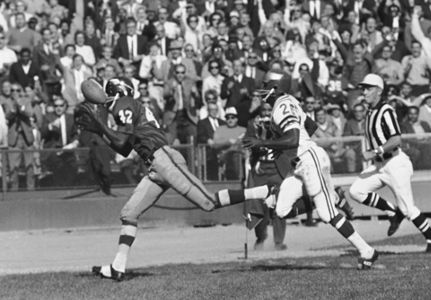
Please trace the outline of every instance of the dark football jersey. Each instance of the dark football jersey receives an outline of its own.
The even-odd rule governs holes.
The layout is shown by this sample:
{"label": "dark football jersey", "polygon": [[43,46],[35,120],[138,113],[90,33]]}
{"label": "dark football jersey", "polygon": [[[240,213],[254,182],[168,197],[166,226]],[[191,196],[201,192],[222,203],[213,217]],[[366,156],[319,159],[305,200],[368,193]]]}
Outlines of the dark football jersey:
{"label": "dark football jersey", "polygon": [[116,101],[111,111],[117,126],[118,126],[117,131],[130,134],[129,142],[130,142],[136,152],[146,161],[157,149],[168,144],[163,131],[158,127],[160,127],[151,110],[145,107],[139,102],[130,97],[122,97]]}

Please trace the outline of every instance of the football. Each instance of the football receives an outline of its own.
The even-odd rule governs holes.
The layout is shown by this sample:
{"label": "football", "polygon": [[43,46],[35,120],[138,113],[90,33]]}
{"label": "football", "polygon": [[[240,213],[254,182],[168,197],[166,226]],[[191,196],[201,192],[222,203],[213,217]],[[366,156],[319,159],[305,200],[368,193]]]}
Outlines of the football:
{"label": "football", "polygon": [[92,103],[97,104],[101,104],[105,103],[106,99],[106,95],[103,88],[96,80],[92,79],[88,79],[84,81],[83,81],[81,85],[81,90],[86,100]]}

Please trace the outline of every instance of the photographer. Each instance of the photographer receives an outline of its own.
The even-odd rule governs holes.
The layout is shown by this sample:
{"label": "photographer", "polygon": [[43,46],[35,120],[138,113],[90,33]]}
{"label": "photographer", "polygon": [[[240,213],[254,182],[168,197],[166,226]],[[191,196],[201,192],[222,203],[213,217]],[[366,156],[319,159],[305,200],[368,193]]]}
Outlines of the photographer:
{"label": "photographer", "polygon": [[[257,239],[255,245],[255,250],[262,250],[264,242],[267,237],[267,227],[272,219],[274,241],[276,250],[283,250],[288,247],[283,243],[285,235],[286,221],[277,217],[273,210],[271,210],[260,200],[255,200],[248,202],[250,203],[246,209],[251,215],[257,216],[263,218],[261,222],[255,227],[255,234]],[[253,149],[250,158],[251,169],[249,178],[247,185],[250,187],[259,186],[265,184],[273,184],[278,185],[282,183],[282,178],[277,169],[274,160],[272,152],[265,149]],[[250,121],[245,136],[266,140],[271,138],[270,123],[270,119],[272,108],[269,103],[262,103],[259,110],[259,115]]]}

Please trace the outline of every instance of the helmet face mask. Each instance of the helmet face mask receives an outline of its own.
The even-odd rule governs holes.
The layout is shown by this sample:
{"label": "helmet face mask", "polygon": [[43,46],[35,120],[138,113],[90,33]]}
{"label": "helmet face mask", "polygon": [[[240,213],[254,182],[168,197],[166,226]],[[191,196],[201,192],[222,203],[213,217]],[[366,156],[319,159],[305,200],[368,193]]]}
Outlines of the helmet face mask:
{"label": "helmet face mask", "polygon": [[105,91],[107,95],[107,102],[110,102],[117,98],[125,96],[133,97],[134,91],[133,85],[129,79],[127,78],[121,77],[117,77],[109,80],[107,84],[106,83]]}

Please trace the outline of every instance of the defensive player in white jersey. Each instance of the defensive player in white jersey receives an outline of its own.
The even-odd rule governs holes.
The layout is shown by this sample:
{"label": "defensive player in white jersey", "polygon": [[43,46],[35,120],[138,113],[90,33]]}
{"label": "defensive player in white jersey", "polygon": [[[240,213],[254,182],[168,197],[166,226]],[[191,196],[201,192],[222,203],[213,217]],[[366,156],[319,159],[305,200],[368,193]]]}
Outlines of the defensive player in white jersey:
{"label": "defensive player in white jersey", "polygon": [[[295,202],[303,195],[304,191],[312,198],[319,216],[325,223],[329,223],[359,251],[358,269],[369,269],[378,256],[377,251],[370,246],[355,230],[350,222],[338,212],[335,206],[336,196],[330,173],[330,161],[326,152],[312,141],[306,127],[307,116],[302,109],[299,101],[292,96],[286,94],[278,95],[271,89],[272,96],[266,97],[268,101],[275,101],[272,113],[271,125],[276,137],[271,140],[243,139],[244,146],[249,148],[264,147],[278,151],[290,149],[296,152],[296,157],[293,161],[294,167],[294,175],[288,177],[283,180],[277,197],[271,196],[269,197],[278,200],[274,202],[277,215],[282,218],[290,213]],[[270,200],[265,202],[269,204]]]}

